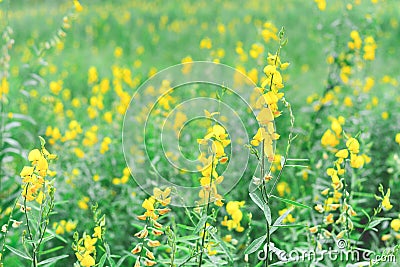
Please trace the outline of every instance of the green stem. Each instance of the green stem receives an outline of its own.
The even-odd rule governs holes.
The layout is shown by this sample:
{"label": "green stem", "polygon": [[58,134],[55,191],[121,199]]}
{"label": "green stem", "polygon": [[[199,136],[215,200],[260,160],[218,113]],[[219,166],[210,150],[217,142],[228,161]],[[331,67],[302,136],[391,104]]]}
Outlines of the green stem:
{"label": "green stem", "polygon": [[[209,187],[210,193],[209,191],[208,199],[205,211],[206,216],[208,216],[208,212],[210,204],[211,198],[211,190],[213,178],[214,160],[214,155],[213,153],[211,165],[210,180]],[[202,260],[204,252],[204,246],[206,233],[207,223],[207,219],[204,224],[203,230],[203,234],[201,244],[201,249],[200,253],[199,262],[198,266],[200,267],[202,263]]]}
{"label": "green stem", "polygon": [[26,204],[27,200],[26,200],[28,192],[29,184],[30,183],[28,183],[25,188],[24,207],[24,212],[26,221],[27,229],[30,240],[32,243],[33,250],[32,251],[32,262],[34,267],[38,266],[37,265],[36,246],[33,241],[33,237],[32,232],[30,228],[29,218],[27,212],[27,206]]}
{"label": "green stem", "polygon": [[20,195],[15,201],[14,203],[8,219],[6,226],[6,232],[4,234],[3,239],[1,245],[1,254],[2,256],[0,258],[0,266],[3,266],[3,261],[5,249],[5,245],[7,236],[9,231],[9,226],[12,219],[13,213],[18,202],[20,198]]}

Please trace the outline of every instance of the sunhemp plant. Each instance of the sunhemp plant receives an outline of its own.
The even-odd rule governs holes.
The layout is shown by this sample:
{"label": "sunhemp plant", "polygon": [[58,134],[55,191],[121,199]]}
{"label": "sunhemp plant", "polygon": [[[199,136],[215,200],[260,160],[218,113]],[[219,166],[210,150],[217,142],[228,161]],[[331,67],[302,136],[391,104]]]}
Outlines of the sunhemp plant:
{"label": "sunhemp plant", "polygon": [[[45,147],[46,141],[40,136],[40,148],[31,150],[28,154],[28,159],[32,164],[29,166],[24,166],[20,173],[22,180],[22,190],[13,207],[7,223],[1,229],[4,234],[1,245],[0,266],[2,266],[2,256],[6,248],[20,257],[30,262],[30,265],[34,267],[47,263],[55,262],[60,259],[67,257],[69,255],[61,255],[53,258],[43,259],[41,255],[45,254],[44,244],[55,237],[49,230],[50,217],[54,209],[55,203],[54,194],[56,189],[54,176],[57,172],[49,170],[49,163],[56,159],[56,155],[50,153]],[[17,249],[6,244],[8,231],[14,231],[24,227],[21,238],[24,251]],[[16,212],[15,208],[19,208],[19,212]]]}
{"label": "sunhemp plant", "polygon": [[[285,31],[283,27],[278,34],[279,46],[275,54],[268,53],[267,64],[263,70],[265,76],[260,86],[255,89],[259,96],[253,108],[258,111],[257,120],[260,126],[256,133],[253,137],[248,147],[258,160],[259,170],[259,176],[254,176],[252,181],[249,186],[251,198],[263,212],[265,216],[265,233],[254,240],[245,250],[245,260],[247,261],[250,254],[254,253],[263,246],[265,254],[264,266],[269,266],[270,262],[270,254],[278,251],[271,239],[271,234],[279,228],[283,223],[295,206],[306,208],[310,208],[302,203],[272,195],[281,177],[283,171],[285,166],[300,167],[307,167],[302,165],[289,165],[288,161],[307,161],[307,159],[292,159],[288,158],[290,147],[296,136],[293,136],[294,118],[290,103],[284,98],[284,93],[279,90],[284,88],[283,78],[281,72],[288,68],[289,62],[282,62],[280,56],[281,49],[286,45],[288,40],[285,36]],[[279,103],[283,104],[287,110],[289,115],[291,128],[289,132],[285,154],[283,157],[275,154],[274,142],[280,138],[275,128],[275,118],[279,117],[283,114],[279,108]],[[272,198],[279,200],[289,205],[289,208],[284,210],[273,224],[269,206]],[[279,163],[277,177],[273,176],[271,169],[267,169],[267,160],[270,164]],[[264,264],[261,260],[258,265]],[[268,185],[272,182],[271,186]]]}

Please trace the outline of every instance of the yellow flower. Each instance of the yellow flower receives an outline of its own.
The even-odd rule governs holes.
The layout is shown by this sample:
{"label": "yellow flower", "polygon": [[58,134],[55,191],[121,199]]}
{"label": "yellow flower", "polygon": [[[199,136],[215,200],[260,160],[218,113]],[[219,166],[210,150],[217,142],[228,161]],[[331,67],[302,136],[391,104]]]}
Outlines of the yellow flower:
{"label": "yellow flower", "polygon": [[347,149],[342,149],[338,151],[335,155],[336,157],[345,159],[346,158],[347,158],[349,154]]}
{"label": "yellow flower", "polygon": [[375,51],[377,47],[377,46],[373,37],[371,36],[367,36],[364,41],[365,41],[364,49],[364,53],[363,58],[366,60],[374,60],[375,58]]}
{"label": "yellow flower", "polygon": [[200,49],[211,49],[212,47],[212,42],[210,38],[206,37],[207,38],[202,39],[200,43]]}
{"label": "yellow flower", "polygon": [[82,149],[78,148],[74,148],[74,152],[77,157],[79,158],[83,158],[85,155],[85,154]]}
{"label": "yellow flower", "polygon": [[159,217],[155,214],[154,210],[155,211],[154,205],[155,203],[155,199],[154,197],[150,197],[150,198],[144,200],[142,204],[142,207],[147,211],[143,214],[153,219],[157,219]]}
{"label": "yellow flower", "polygon": [[155,258],[154,254],[150,251],[148,250],[146,250],[146,257],[151,260],[154,260]]}
{"label": "yellow flower", "polygon": [[331,214],[329,214],[325,217],[324,221],[326,224],[330,224],[334,222],[333,218],[333,214],[329,213]]}
{"label": "yellow flower", "polygon": [[346,96],[343,102],[344,105],[348,107],[352,107],[353,105],[352,99],[348,96]]}
{"label": "yellow flower", "polygon": [[391,237],[391,235],[390,234],[386,234],[382,236],[381,239],[382,241],[386,241],[390,239]]}
{"label": "yellow flower", "polygon": [[[257,119],[261,125],[267,125],[274,121],[274,117],[270,109],[268,108],[263,107],[260,111],[258,115],[257,114]],[[266,101],[268,100],[264,98],[261,99],[264,99]],[[272,125],[273,127],[273,124]]]}
{"label": "yellow flower", "polygon": [[161,243],[157,240],[149,240],[147,243],[148,247],[157,247],[161,245]]}
{"label": "yellow flower", "polygon": [[29,179],[32,175],[34,170],[34,167],[26,166],[25,165],[20,173],[20,175],[23,179],[23,182],[27,183],[30,182]]}
{"label": "yellow flower", "polygon": [[290,194],[291,190],[288,183],[284,182],[279,182],[277,185],[277,189],[279,196],[283,197],[285,193],[288,194]]}
{"label": "yellow flower", "polygon": [[89,253],[85,252],[84,255],[79,254],[81,253],[76,252],[75,254],[77,258],[80,263],[81,266],[86,267],[90,267],[95,265],[95,260]]}
{"label": "yellow flower", "polygon": [[399,231],[400,227],[400,219],[396,219],[392,220],[390,225],[393,230],[397,232]]}
{"label": "yellow flower", "polygon": [[92,238],[88,235],[87,234],[84,238],[84,246],[86,250],[87,251],[91,253],[91,252],[95,251],[95,245],[97,241],[97,238]]}
{"label": "yellow flower", "polygon": [[66,222],[65,226],[65,230],[68,232],[70,232],[76,228],[77,223],[75,222],[67,221],[69,222]]}
{"label": "yellow flower", "polygon": [[324,146],[329,146],[334,147],[338,145],[339,143],[339,141],[334,133],[329,129],[327,130],[326,130],[321,139],[321,144]]}
{"label": "yellow flower", "polygon": [[61,224],[56,224],[55,231],[56,234],[60,235],[64,234],[65,231]]}
{"label": "yellow flower", "polygon": [[329,192],[329,188],[324,189],[321,193],[322,195],[326,196]]}
{"label": "yellow flower", "polygon": [[399,144],[400,146],[400,133],[397,133],[395,137],[395,142]]}
{"label": "yellow flower", "polygon": [[335,132],[336,136],[340,136],[342,132],[342,127],[340,121],[338,119],[334,118],[332,121],[331,125],[331,129]]}
{"label": "yellow flower", "polygon": [[324,11],[326,8],[326,0],[314,0],[317,4],[319,10]]}
{"label": "yellow flower", "polygon": [[251,140],[251,145],[256,146],[258,146],[265,138],[267,134],[266,133],[265,129],[263,128],[259,128],[255,136],[254,135],[252,142]]}
{"label": "yellow flower", "polygon": [[28,156],[28,160],[32,162],[32,165],[36,165],[38,161],[42,156],[41,152],[37,149],[33,149],[33,150],[29,152]]}
{"label": "yellow flower", "polygon": [[324,209],[322,205],[320,204],[318,204],[313,208],[320,213],[323,213],[324,211]]}
{"label": "yellow flower", "polygon": [[120,47],[116,47],[114,51],[114,55],[116,58],[120,58],[121,57],[123,53],[123,49]]}
{"label": "yellow flower", "polygon": [[81,12],[83,9],[83,8],[78,0],[74,0],[74,3],[75,9],[77,12]]}
{"label": "yellow flower", "polygon": [[359,145],[360,147],[358,140],[354,138],[350,138],[346,143],[346,147],[348,148],[350,152],[355,154],[359,153]]}
{"label": "yellow flower", "polygon": [[47,173],[48,167],[48,163],[46,159],[41,155],[37,162],[36,169],[38,172],[40,176],[45,177]]}
{"label": "yellow flower", "polygon": [[389,197],[390,197],[390,187],[387,192],[382,201],[382,205],[383,209],[387,211],[391,209],[394,206],[392,205],[391,205]]}
{"label": "yellow flower", "polygon": [[142,248],[142,245],[141,244],[137,244],[131,251],[132,254],[136,254],[141,252]]}
{"label": "yellow flower", "polygon": [[364,164],[364,158],[365,157],[354,154],[351,154],[350,161],[350,166],[353,168],[361,168]]}
{"label": "yellow flower", "polygon": [[157,262],[150,260],[146,258],[145,258],[144,262],[145,266],[154,266]]}
{"label": "yellow flower", "polygon": [[82,210],[87,210],[89,207],[87,203],[89,202],[89,198],[88,197],[84,197],[78,201],[78,204],[79,208],[84,209]]}
{"label": "yellow flower", "polygon": [[147,226],[145,226],[144,229],[143,229],[134,235],[134,236],[139,238],[142,239],[146,238],[147,237],[149,232],[148,233]]}
{"label": "yellow flower", "polygon": [[[283,219],[282,223],[287,223],[285,222],[293,223],[297,220],[292,216],[293,215],[289,213],[286,217],[287,218]],[[284,209],[283,209],[278,212],[280,216],[281,216],[287,212],[289,210],[286,208]]]}
{"label": "yellow flower", "polygon": [[93,237],[96,237],[101,239],[102,231],[101,226],[97,226],[94,228],[94,232]]}
{"label": "yellow flower", "polygon": [[318,230],[318,226],[314,226],[314,227],[309,228],[309,231],[312,233],[316,233]]}

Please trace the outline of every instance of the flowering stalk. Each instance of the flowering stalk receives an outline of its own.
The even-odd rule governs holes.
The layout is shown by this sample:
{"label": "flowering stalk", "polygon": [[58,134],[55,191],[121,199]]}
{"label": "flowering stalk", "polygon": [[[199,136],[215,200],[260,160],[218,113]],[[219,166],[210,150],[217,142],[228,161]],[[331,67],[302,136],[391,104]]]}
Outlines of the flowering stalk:
{"label": "flowering stalk", "polygon": [[[202,152],[199,158],[203,165],[204,166],[199,168],[203,177],[200,178],[200,183],[202,187],[199,193],[200,200],[198,204],[204,205],[202,216],[208,216],[211,201],[212,202],[219,207],[223,206],[222,197],[218,192],[217,185],[223,181],[224,177],[218,175],[216,168],[219,163],[224,164],[229,160],[225,153],[224,148],[230,144],[230,140],[226,131],[223,127],[217,124],[215,124],[208,129],[208,133],[203,138],[196,141],[201,145],[207,145],[208,149],[207,154]],[[208,224],[206,219],[202,228],[202,236],[200,244],[199,260],[198,265],[200,267],[202,264]],[[217,92],[217,97],[219,102],[218,111],[220,108],[221,98],[224,94],[226,90],[224,87],[220,96]],[[206,111],[206,116],[210,118],[216,114],[220,113],[219,111],[212,113]],[[209,145],[211,142],[211,148]]]}
{"label": "flowering stalk", "polygon": [[[278,100],[282,101],[289,110],[291,117],[292,128],[294,123],[294,117],[291,111],[290,104],[284,100],[283,93],[279,93],[279,89],[284,88],[282,77],[278,70],[279,68],[283,70],[287,68],[290,63],[281,63],[279,56],[282,47],[287,43],[287,39],[285,37],[284,28],[282,28],[278,35],[279,39],[279,46],[274,56],[270,54],[267,59],[269,64],[264,68],[264,72],[267,77],[258,89],[262,95],[258,100],[255,107],[260,109],[257,119],[262,127],[259,128],[251,143],[252,146],[258,146],[261,142],[261,157],[257,157],[260,162],[260,175],[261,182],[259,188],[262,196],[261,200],[264,206],[268,207],[270,196],[280,178],[284,166],[281,166],[282,168],[273,185],[269,193],[267,191],[267,182],[272,179],[271,173],[267,173],[265,165],[266,165],[265,158],[267,158],[271,163],[274,159],[273,150],[273,141],[278,139],[280,135],[275,132],[273,122],[275,117],[282,115],[278,108]],[[270,249],[269,245],[270,241],[270,226],[271,222],[267,220],[266,225],[266,238],[267,246],[265,266],[269,266],[269,255]],[[288,143],[285,160],[287,157],[292,139],[292,130],[291,128]]]}
{"label": "flowering stalk", "polygon": [[[49,181],[46,178],[49,173],[54,176],[53,172],[49,171],[48,166],[49,165],[48,161],[54,160],[56,156],[48,152],[45,147],[45,141],[43,138],[39,137],[41,144],[41,148],[30,151],[28,158],[32,163],[32,166],[25,166],[22,170],[20,174],[23,184],[23,188],[13,207],[13,209],[19,205],[21,212],[23,212],[26,223],[26,232],[24,231],[22,238],[23,244],[28,254],[29,249],[27,247],[28,243],[32,248],[29,257],[33,267],[38,266],[41,245],[49,223],[49,217],[54,208],[54,191],[55,193],[54,181]],[[11,221],[14,221],[13,226],[15,228],[19,226],[23,222],[19,222],[12,219],[13,213],[11,212],[8,222],[4,227],[6,232],[3,240],[2,249],[2,254],[4,253],[6,236],[8,232],[8,227]],[[36,216],[30,216],[34,200],[39,204],[39,214]],[[32,226],[34,222],[31,217],[35,218],[37,225],[34,229]],[[21,196],[23,199],[23,204],[19,203]],[[0,264],[2,261],[2,256],[0,259]],[[29,243],[25,241],[29,239]]]}
{"label": "flowering stalk", "polygon": [[[142,215],[137,216],[139,220],[145,221],[145,224],[142,230],[136,233],[134,236],[141,240],[131,251],[132,254],[140,254],[137,258],[134,266],[137,267],[141,266],[142,258],[145,266],[152,266],[156,264],[155,258],[154,254],[149,250],[159,246],[162,244],[157,240],[153,240],[148,238],[149,230],[151,230],[151,234],[155,237],[162,235],[166,231],[163,231],[163,225],[157,221],[160,215],[165,215],[171,211],[167,206],[171,201],[170,192],[171,194],[171,188],[167,187],[164,191],[158,188],[154,188],[153,192],[153,196],[149,198],[144,200],[142,206],[147,211]],[[160,204],[164,208],[159,208]]]}

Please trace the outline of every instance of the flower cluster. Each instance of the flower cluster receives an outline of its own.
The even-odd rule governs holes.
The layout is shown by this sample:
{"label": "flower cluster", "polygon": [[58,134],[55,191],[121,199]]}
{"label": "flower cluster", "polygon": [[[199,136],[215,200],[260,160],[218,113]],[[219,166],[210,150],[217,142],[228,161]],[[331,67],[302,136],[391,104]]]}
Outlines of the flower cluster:
{"label": "flower cluster", "polygon": [[208,133],[201,139],[196,140],[200,145],[208,147],[210,144],[211,150],[211,154],[205,151],[202,151],[199,157],[199,160],[202,164],[202,166],[197,166],[202,175],[200,179],[200,183],[202,187],[199,193],[200,200],[198,205],[203,205],[209,202],[214,202],[218,206],[223,206],[222,197],[217,190],[217,185],[223,181],[224,177],[219,175],[216,170],[218,165],[226,163],[228,159],[224,150],[231,142],[225,130],[225,128],[220,125],[216,124],[208,129]]}
{"label": "flower cluster", "polygon": [[335,148],[340,142],[340,138],[342,138],[342,126],[345,122],[345,118],[342,116],[337,117],[339,118],[330,117],[331,123],[331,127],[325,131],[321,139],[321,144],[325,147],[331,148]]}
{"label": "flower cluster", "polygon": [[[360,143],[355,137],[347,137],[344,135],[347,139],[345,143],[346,148],[340,149],[340,150],[333,148],[339,144],[342,137],[342,126],[344,123],[344,118],[342,117],[337,118],[331,118],[332,121],[331,128],[326,131],[322,139],[322,145],[329,145],[335,154],[336,159],[333,167],[327,168],[326,173],[331,179],[331,184],[333,191],[329,188],[324,189],[321,193],[322,196],[326,198],[323,204],[318,204],[314,207],[317,212],[326,214],[323,221],[326,227],[331,224],[341,225],[341,231],[336,234],[336,238],[341,238],[354,229],[352,217],[358,215],[349,203],[347,185],[345,175],[347,170],[345,165],[347,164],[354,169],[358,169],[363,167],[363,165],[369,163],[372,159],[365,154],[359,155],[360,151]],[[320,232],[320,237],[325,238],[331,238],[334,231],[329,231],[325,229],[322,229],[322,235]],[[319,229],[318,225],[310,228],[310,233],[317,233]],[[340,211],[338,218],[335,220],[334,211]],[[318,240],[318,245],[321,249],[321,245]]]}
{"label": "flower cluster", "polygon": [[89,235],[85,231],[80,239],[77,232],[74,233],[74,243],[72,244],[72,248],[75,252],[75,255],[81,267],[90,267],[96,265],[96,259],[97,251],[96,246],[100,246],[100,242],[104,242],[105,224],[106,225],[105,215],[103,215],[98,219],[99,213],[100,215],[100,210],[97,210],[97,203],[96,206],[93,206],[92,209],[94,213],[94,219],[96,224],[93,230],[93,234]]}
{"label": "flower cluster", "polygon": [[373,37],[371,36],[367,36],[364,41],[365,41],[365,44],[363,50],[364,50],[364,54],[363,56],[364,60],[369,60],[371,61],[375,59],[375,51],[377,48],[377,46]]}
{"label": "flower cluster", "polygon": [[234,229],[238,232],[242,232],[244,231],[244,227],[240,225],[240,223],[243,217],[243,212],[239,209],[245,205],[245,201],[229,201],[226,205],[226,210],[229,215],[230,215],[231,219],[228,220],[228,216],[224,216],[224,220],[221,223],[222,225],[227,227],[229,231],[230,230]]}
{"label": "flower cluster", "polygon": [[[164,234],[163,225],[157,221],[160,215],[164,215],[171,211],[167,206],[171,201],[170,192],[171,194],[171,188],[167,187],[164,191],[158,188],[154,188],[153,193],[154,195],[143,201],[142,206],[146,211],[141,215],[137,216],[138,219],[146,222],[143,229],[135,234],[135,235],[140,241],[131,251],[132,254],[139,254],[136,260],[135,267],[139,267],[143,261],[144,266],[152,266],[156,264],[155,258],[154,254],[150,250],[150,248],[154,248],[160,246],[161,244],[158,240],[154,240],[149,238],[149,229],[151,234],[155,237],[159,236]],[[162,208],[159,208],[160,204]]]}
{"label": "flower cluster", "polygon": [[61,220],[61,221],[53,223],[53,229],[54,229],[56,234],[61,235],[65,233],[65,232],[69,233],[73,231],[76,227],[77,226],[77,222],[69,220],[68,221],[64,220]]}
{"label": "flower cluster", "polygon": [[257,146],[263,143],[264,152],[270,162],[274,161],[274,155],[273,142],[280,138],[279,134],[275,132],[274,118],[280,116],[281,112],[278,108],[278,101],[283,98],[284,94],[278,91],[284,87],[283,83],[283,79],[279,70],[285,70],[289,65],[289,63],[281,63],[278,53],[274,55],[269,53],[267,59],[268,64],[263,70],[265,75],[266,75],[260,87],[256,87],[256,91],[261,95],[257,100],[254,107],[259,110],[257,117],[257,119],[261,127],[257,131],[251,142],[251,145]]}
{"label": "flower cluster", "polygon": [[24,166],[20,174],[23,184],[24,191],[23,189],[22,195],[26,200],[27,202],[35,200],[40,204],[42,203],[45,197],[43,190],[44,186],[51,186],[48,184],[46,184],[46,176],[49,174],[54,175],[54,172],[49,171],[49,165],[48,161],[56,159],[57,156],[48,152],[44,146],[44,140],[43,140],[41,149],[34,149],[28,153],[28,159],[31,163],[32,166]]}

